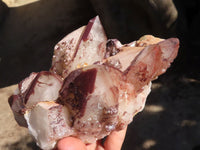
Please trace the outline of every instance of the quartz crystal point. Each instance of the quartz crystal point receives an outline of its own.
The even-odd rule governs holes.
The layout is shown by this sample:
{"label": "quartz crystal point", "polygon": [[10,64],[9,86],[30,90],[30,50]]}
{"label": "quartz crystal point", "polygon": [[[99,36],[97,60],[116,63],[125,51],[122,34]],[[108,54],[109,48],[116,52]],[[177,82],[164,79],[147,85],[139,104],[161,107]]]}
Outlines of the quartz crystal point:
{"label": "quartz crystal point", "polygon": [[162,39],[149,35],[145,35],[138,40],[127,44],[122,44],[116,39],[111,39],[107,40],[103,27],[98,16],[89,21],[88,25],[81,27],[64,37],[55,47],[52,62],[52,66],[49,71],[44,71],[37,73],[33,73],[28,77],[19,83],[17,89],[9,99],[9,103],[15,118],[18,124],[28,128],[40,148],[48,150],[54,148],[58,140],[69,136],[73,136],[79,138],[85,143],[94,143],[96,140],[101,139],[108,135],[113,131],[118,131],[124,129],[128,124],[132,122],[133,117],[144,108],[147,97],[151,90],[151,81],[155,79],[160,75],[164,73],[176,57],[178,52],[179,42],[178,38]]}

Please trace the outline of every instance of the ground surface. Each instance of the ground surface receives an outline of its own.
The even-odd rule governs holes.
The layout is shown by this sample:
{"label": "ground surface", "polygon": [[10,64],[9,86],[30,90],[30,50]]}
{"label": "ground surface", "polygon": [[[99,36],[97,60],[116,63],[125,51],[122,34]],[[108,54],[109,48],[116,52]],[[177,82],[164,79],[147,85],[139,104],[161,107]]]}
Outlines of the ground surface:
{"label": "ground surface", "polygon": [[[154,81],[152,91],[148,98],[145,110],[136,115],[133,121],[129,126],[126,138],[122,150],[200,150],[200,68],[200,54],[199,56],[200,42],[199,36],[200,30],[199,26],[200,18],[200,5],[198,1],[175,0],[179,14],[177,24],[176,35],[180,38],[181,44],[179,56],[165,75],[161,76],[158,80]],[[15,8],[9,8],[9,12],[0,10],[0,14],[6,12],[3,22],[0,15],[0,49],[1,53],[0,60],[0,103],[0,150],[35,150],[39,149],[34,142],[28,133],[27,129],[19,127],[16,123],[8,104],[7,100],[16,87],[16,84],[30,73],[34,71],[47,70],[49,68],[53,51],[53,46],[65,35],[80,26],[86,24],[89,19],[95,15],[94,11],[89,5],[86,0],[80,5],[81,1],[61,1],[49,0],[47,4],[45,0],[40,0],[39,2]],[[136,40],[126,33],[123,35],[131,40]],[[84,16],[80,15],[77,10],[84,12]],[[120,23],[122,24],[124,18],[121,16],[122,20]],[[13,0],[11,3],[17,2],[17,0]],[[70,8],[67,2],[70,2]],[[47,14],[52,17],[46,17]],[[23,1],[19,0],[20,4]],[[65,21],[69,20],[72,22]]]}
{"label": "ground surface", "polygon": [[[123,147],[124,150],[162,150],[198,150],[200,147],[200,99],[199,101],[200,93],[200,82],[194,79],[183,77],[185,76],[177,76],[173,74],[172,75],[168,74],[168,75],[163,76],[156,82],[154,82],[151,94],[149,95],[146,106],[143,112],[139,113],[134,119],[133,123],[129,125],[127,135]],[[0,149],[5,150],[26,150],[39,149],[35,144],[25,128],[20,127],[17,125],[7,102],[8,97],[13,91],[17,87],[15,85],[4,88],[1,88],[0,91],[1,95],[0,96],[1,101],[0,110],[0,122],[1,126],[0,131]]]}

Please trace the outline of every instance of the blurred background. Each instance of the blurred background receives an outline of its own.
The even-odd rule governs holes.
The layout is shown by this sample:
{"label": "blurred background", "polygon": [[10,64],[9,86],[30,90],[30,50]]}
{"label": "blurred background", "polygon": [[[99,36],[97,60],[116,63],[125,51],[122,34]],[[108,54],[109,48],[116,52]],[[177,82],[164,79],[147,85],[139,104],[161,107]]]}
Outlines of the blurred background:
{"label": "blurred background", "polygon": [[128,43],[137,39],[143,35],[150,34],[163,38],[178,37],[180,41],[180,50],[177,58],[168,71],[157,80],[153,82],[152,91],[148,98],[144,111],[135,116],[133,123],[129,125],[127,135],[122,150],[200,150],[200,53],[199,55],[200,47],[200,0],[194,0],[119,0],[31,0],[0,0],[0,99],[1,103],[0,108],[0,149],[5,150],[26,150],[39,149],[28,134],[26,129],[19,127],[15,122],[7,102],[8,97],[16,87],[15,84],[22,80],[32,72],[36,72],[49,69],[51,65],[51,61],[55,44],[66,35],[79,27],[86,25],[89,20],[97,15],[99,15],[108,37],[109,38],[117,38],[123,43]]}

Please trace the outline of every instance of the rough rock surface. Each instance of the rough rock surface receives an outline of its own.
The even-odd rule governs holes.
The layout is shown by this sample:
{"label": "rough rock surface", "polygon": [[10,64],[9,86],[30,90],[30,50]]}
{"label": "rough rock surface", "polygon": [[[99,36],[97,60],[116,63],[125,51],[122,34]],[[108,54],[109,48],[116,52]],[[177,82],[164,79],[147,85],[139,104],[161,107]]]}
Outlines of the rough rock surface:
{"label": "rough rock surface", "polygon": [[0,108],[0,122],[1,126],[0,131],[0,149],[5,150],[12,150],[17,149],[30,150],[36,148],[36,147],[31,137],[28,133],[28,130],[24,128],[19,126],[16,122],[13,116],[13,114],[11,110],[7,101],[7,100],[11,93],[12,94],[15,89],[16,89],[17,85],[13,85],[8,87],[2,88],[0,90],[0,99],[1,103]]}

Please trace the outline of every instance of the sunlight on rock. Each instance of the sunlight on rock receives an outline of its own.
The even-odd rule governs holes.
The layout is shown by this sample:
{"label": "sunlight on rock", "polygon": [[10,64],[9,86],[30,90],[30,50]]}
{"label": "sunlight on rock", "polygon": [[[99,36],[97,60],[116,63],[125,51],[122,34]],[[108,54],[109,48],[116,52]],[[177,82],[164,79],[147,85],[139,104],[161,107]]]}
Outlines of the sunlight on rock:
{"label": "sunlight on rock", "polygon": [[151,148],[151,147],[156,145],[156,141],[151,139],[149,139],[145,141],[142,146],[144,149],[148,149]]}
{"label": "sunlight on rock", "polygon": [[146,105],[145,107],[145,111],[153,113],[157,113],[165,110],[164,109],[162,106],[156,105]]}
{"label": "sunlight on rock", "polygon": [[189,126],[193,126],[197,125],[197,122],[194,120],[183,120],[181,123],[181,127]]}
{"label": "sunlight on rock", "polygon": [[185,76],[182,80],[187,83],[200,83],[200,81],[196,79],[190,78],[186,78]]}
{"label": "sunlight on rock", "polygon": [[152,90],[158,89],[158,88],[162,87],[162,84],[160,83],[153,83],[152,86]]}
{"label": "sunlight on rock", "polygon": [[38,0],[1,0],[9,7],[17,7],[29,4],[35,2],[40,1]]}

